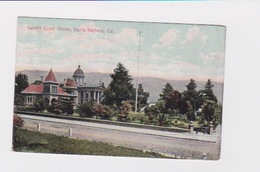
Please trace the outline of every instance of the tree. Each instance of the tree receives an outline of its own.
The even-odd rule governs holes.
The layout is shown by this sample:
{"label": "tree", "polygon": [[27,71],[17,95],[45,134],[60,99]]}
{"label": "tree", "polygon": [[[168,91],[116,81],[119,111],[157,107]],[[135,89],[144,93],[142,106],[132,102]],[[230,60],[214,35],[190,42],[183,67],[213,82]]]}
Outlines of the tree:
{"label": "tree", "polygon": [[125,122],[125,121],[129,120],[129,116],[131,109],[132,111],[132,106],[130,102],[128,101],[122,101],[121,106],[119,108],[118,120],[121,121]]}
{"label": "tree", "polygon": [[24,89],[28,87],[29,83],[28,82],[28,76],[25,74],[20,73],[16,76],[15,77],[15,94],[20,94]]}
{"label": "tree", "polygon": [[83,117],[92,117],[93,115],[93,111],[92,111],[94,106],[94,102],[92,101],[88,101],[90,102],[86,102],[80,105],[77,110],[77,114],[78,112],[80,116]]}
{"label": "tree", "polygon": [[172,91],[173,93],[173,86],[169,83],[167,82],[164,87],[161,94],[160,93],[160,98],[158,102],[157,103],[158,106],[161,113],[169,113],[168,111],[169,109],[169,105],[170,107],[169,102],[170,104],[169,99],[169,95]]}
{"label": "tree", "polygon": [[175,90],[170,92],[165,96],[165,100],[166,102],[165,107],[168,111],[169,112],[171,110],[179,111],[181,103],[182,94],[179,91]]}
{"label": "tree", "polygon": [[122,63],[118,63],[116,68],[114,69],[114,73],[110,74],[110,76],[112,79],[112,80],[108,87],[104,92],[104,103],[108,105],[113,105],[114,103],[118,106],[120,106],[122,102],[123,101],[130,100],[134,100],[135,98],[135,90],[132,83],[131,84],[132,79],[130,75],[128,74],[128,70],[126,69]]}
{"label": "tree", "polygon": [[35,103],[34,104],[35,109],[38,113],[40,110],[40,112],[44,111],[47,107],[48,106],[44,100],[43,98],[37,98]]}
{"label": "tree", "polygon": [[217,102],[218,102],[217,98],[214,93],[213,89],[214,85],[212,83],[210,79],[207,80],[209,81],[207,81],[205,86],[203,87],[205,87],[204,94],[205,92],[205,97],[209,100],[211,100]]}
{"label": "tree", "polygon": [[55,114],[60,115],[62,112],[63,106],[62,108],[62,103],[60,99],[58,99],[54,101],[55,100],[53,100],[51,105],[48,107],[48,111]]}
{"label": "tree", "polygon": [[170,83],[166,83],[165,88],[163,88],[162,93],[161,95],[160,93],[160,98],[161,100],[165,100],[166,96],[171,92],[173,91],[173,87]]}
{"label": "tree", "polygon": [[92,109],[94,115],[103,119],[109,119],[112,115],[113,114],[112,109],[108,106],[100,104],[96,105],[94,105],[93,110]]}
{"label": "tree", "polygon": [[73,107],[74,103],[74,99],[72,98],[60,97],[59,100],[61,101],[62,107],[62,112],[65,113],[72,115],[74,113],[74,109]]}
{"label": "tree", "polygon": [[209,125],[209,122],[212,121],[213,121],[215,112],[215,107],[216,103],[215,102],[210,100],[206,100],[203,105],[202,110],[204,120],[206,120],[208,125]]}
{"label": "tree", "polygon": [[148,107],[150,106],[146,106],[144,112],[145,110],[145,115],[148,116],[148,121],[149,119],[148,123],[149,122],[148,124],[151,124],[155,122],[155,118],[157,118],[157,116],[158,116],[160,112],[158,108],[159,107],[152,105],[154,106]]}
{"label": "tree", "polygon": [[183,98],[182,102],[185,102],[191,105],[192,107],[192,109],[189,109],[189,105],[186,106],[186,109],[182,109],[185,113],[189,111],[189,110],[193,110],[193,113],[199,106],[197,105],[198,101],[197,103],[198,94],[196,89],[197,85],[196,86],[195,80],[191,79],[190,80],[190,81],[188,85],[186,85],[187,91],[186,89],[183,93]]}
{"label": "tree", "polygon": [[190,79],[190,81],[188,85],[186,85],[187,89],[187,91],[194,92],[192,91],[196,91],[196,88],[197,86],[194,79]]}
{"label": "tree", "polygon": [[139,109],[146,106],[147,105],[147,101],[149,96],[149,93],[148,92],[144,92],[144,90],[142,84],[139,84],[138,87],[138,109]]}

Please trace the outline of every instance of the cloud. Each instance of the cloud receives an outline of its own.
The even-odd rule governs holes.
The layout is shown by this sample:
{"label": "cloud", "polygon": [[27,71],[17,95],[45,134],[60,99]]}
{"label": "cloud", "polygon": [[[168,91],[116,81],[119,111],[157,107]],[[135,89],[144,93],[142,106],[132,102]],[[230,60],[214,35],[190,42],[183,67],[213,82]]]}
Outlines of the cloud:
{"label": "cloud", "polygon": [[159,43],[157,44],[152,45],[153,48],[168,47],[172,47],[174,43],[178,40],[179,36],[179,30],[175,29],[171,29],[169,30],[162,35],[159,39]]}
{"label": "cloud", "polygon": [[199,57],[203,62],[204,65],[211,65],[220,67],[223,66],[224,62],[224,53],[222,52],[212,52],[207,54],[201,53],[200,53]]}
{"label": "cloud", "polygon": [[200,35],[200,29],[196,26],[191,28],[190,28],[187,33],[186,32],[185,38],[189,41],[193,40]]}
{"label": "cloud", "polygon": [[127,43],[132,43],[137,44],[139,40],[139,36],[137,30],[130,28],[126,28],[121,31],[123,32],[119,32],[121,33],[115,35],[114,40],[118,43],[126,44]]}
{"label": "cloud", "polygon": [[21,58],[25,60],[26,58],[30,59],[36,57],[40,57],[51,56],[56,55],[63,52],[63,50],[57,48],[51,47],[40,47],[37,45],[33,43],[17,43],[17,58],[19,59]]}
{"label": "cloud", "polygon": [[188,29],[187,33],[185,34],[185,38],[182,42],[184,46],[187,44],[194,42],[196,42],[196,41],[201,44],[201,48],[202,48],[206,45],[208,37],[201,31],[199,27],[195,26],[193,27]]}
{"label": "cloud", "polygon": [[179,32],[179,30],[173,29],[170,30],[166,32],[161,36],[159,40],[162,46],[170,46],[177,40]]}

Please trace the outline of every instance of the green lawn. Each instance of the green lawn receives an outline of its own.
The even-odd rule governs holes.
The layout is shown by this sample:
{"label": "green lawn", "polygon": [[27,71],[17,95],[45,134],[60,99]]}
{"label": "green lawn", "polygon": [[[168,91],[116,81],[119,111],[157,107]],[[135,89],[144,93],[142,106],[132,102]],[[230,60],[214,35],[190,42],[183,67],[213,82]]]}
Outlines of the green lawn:
{"label": "green lawn", "polygon": [[106,143],[90,141],[70,138],[63,136],[57,136],[52,134],[48,134],[42,133],[35,131],[31,131],[24,129],[18,128],[14,130],[13,139],[13,147],[14,151],[21,152],[33,152],[46,153],[67,154],[96,155],[113,156],[136,157],[160,158],[169,158],[162,155],[152,152],[144,152],[139,150],[117,146],[110,145]]}

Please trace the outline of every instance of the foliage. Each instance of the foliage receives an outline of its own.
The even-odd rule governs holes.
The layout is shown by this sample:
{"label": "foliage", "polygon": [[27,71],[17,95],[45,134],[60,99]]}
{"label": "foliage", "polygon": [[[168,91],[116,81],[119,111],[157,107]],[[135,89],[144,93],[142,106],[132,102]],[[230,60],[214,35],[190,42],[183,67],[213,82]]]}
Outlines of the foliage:
{"label": "foliage", "polygon": [[174,90],[170,92],[165,96],[166,105],[165,103],[165,108],[167,109],[168,113],[172,110],[174,110],[179,111],[181,103],[182,95],[179,91],[175,90]]}
{"label": "foliage", "polygon": [[215,111],[213,119],[213,124],[215,127],[220,124],[222,124],[222,105],[220,103],[216,103],[214,107],[215,109]]}
{"label": "foliage", "polygon": [[40,102],[36,103],[36,107],[40,105],[42,105],[39,107],[43,108],[44,106],[47,107],[47,110],[52,113],[59,114],[66,113],[72,115],[74,113],[74,109],[73,106],[74,102],[73,98],[69,98],[61,97],[56,100],[53,100],[51,105],[49,106],[48,106],[46,101],[43,100],[45,99],[40,100]]}
{"label": "foliage", "polygon": [[130,121],[134,122],[138,122],[139,123],[144,124],[148,123],[148,117],[146,116],[145,115],[143,112],[139,112],[135,113],[136,112],[131,112],[129,115],[129,117]]}
{"label": "foliage", "polygon": [[104,92],[104,104],[109,105],[111,105],[115,103],[118,106],[120,106],[122,102],[122,101],[133,100],[135,99],[135,89],[133,88],[132,79],[130,75],[128,74],[128,70],[126,69],[122,63],[118,63],[116,68],[114,69],[114,73],[110,74],[110,76],[112,79],[112,80],[108,87]]}
{"label": "foliage", "polygon": [[187,89],[187,91],[194,92],[192,91],[196,91],[196,88],[197,86],[194,79],[190,79],[190,81],[188,85],[186,85]]}
{"label": "foliage", "polygon": [[190,121],[195,121],[196,119],[195,115],[193,111],[189,111],[188,113],[187,111],[187,119]]}
{"label": "foliage", "polygon": [[16,94],[14,100],[14,104],[19,106],[23,106],[24,104],[24,99],[23,98],[20,94]]}
{"label": "foliage", "polygon": [[210,123],[208,122],[213,121],[215,112],[215,107],[216,103],[215,102],[210,100],[206,100],[203,105],[202,110],[202,112],[204,116],[203,115],[204,119],[205,121],[206,119],[208,126],[209,124]]}
{"label": "foliage", "polygon": [[187,90],[183,92],[183,96],[186,101],[191,101],[192,105],[193,104],[195,100],[193,99],[197,96],[197,92],[196,90],[197,84],[196,86],[195,80],[191,79],[190,80],[190,81],[188,85],[186,85]]}
{"label": "foliage", "polygon": [[159,99],[156,104],[157,109],[158,107],[159,112],[164,113],[168,113],[168,112],[165,106],[166,106],[166,101],[161,99]]}
{"label": "foliage", "polygon": [[138,87],[138,109],[140,109],[146,106],[147,105],[147,101],[149,96],[149,93],[144,91],[142,84],[139,84]]}
{"label": "foliage", "polygon": [[157,118],[158,122],[159,127],[160,126],[164,126],[169,125],[171,121],[169,120],[168,119],[167,115],[162,113],[159,113]]}
{"label": "foliage", "polygon": [[92,110],[94,106],[94,102],[92,101],[88,101],[90,102],[86,102],[80,105],[79,106],[77,110],[77,113],[82,117],[91,117],[93,116],[93,112]]}
{"label": "foliage", "polygon": [[19,116],[15,114],[13,116],[13,127],[22,127],[24,124],[24,120]]}
{"label": "foliage", "polygon": [[60,100],[62,107],[61,105],[61,109],[63,113],[68,113],[66,114],[72,115],[74,113],[74,109],[73,107],[74,103],[74,99],[72,98],[67,98],[63,97],[58,99]]}
{"label": "foliage", "polygon": [[43,98],[37,98],[35,103],[34,104],[35,109],[38,113],[40,110],[40,112],[44,111],[47,107],[48,106],[44,100]]}
{"label": "foliage", "polygon": [[112,115],[113,114],[112,109],[108,106],[101,104],[97,104],[99,105],[94,105],[94,106],[92,110],[94,115],[103,119],[109,119]]}
{"label": "foliage", "polygon": [[62,112],[62,104],[60,100],[61,99],[56,99],[58,100],[53,101],[51,105],[48,107],[48,111],[55,114],[60,115]]}
{"label": "foliage", "polygon": [[129,120],[129,115],[132,110],[132,106],[133,107],[129,101],[122,101],[121,106],[119,108],[118,120],[120,121],[124,121],[124,122],[128,120]]}
{"label": "foliage", "polygon": [[[146,152],[139,150],[118,146],[114,146],[106,143],[91,141],[75,139],[70,138],[62,136],[58,136],[51,134],[46,134],[38,132],[21,129],[17,129],[13,136],[13,147],[14,151],[27,152],[55,153],[58,154],[66,154],[89,155],[117,156],[134,157],[138,157],[161,158],[168,158],[164,156],[153,152]],[[33,139],[40,143],[45,143],[42,145],[33,145],[35,146],[28,145],[29,142],[33,142]]]}
{"label": "foliage", "polygon": [[175,120],[174,123],[171,123],[175,126],[181,128],[186,128],[187,129],[189,125],[187,122],[186,122]]}
{"label": "foliage", "polygon": [[19,73],[19,74],[15,76],[15,95],[18,94],[20,94],[24,89],[28,87],[29,83],[28,82],[28,76],[25,74]]}
{"label": "foliage", "polygon": [[28,105],[26,106],[15,106],[15,110],[21,111],[25,111],[36,112],[36,110],[34,106],[32,105]]}
{"label": "foliage", "polygon": [[202,113],[203,113],[201,120],[200,119],[199,123],[205,125],[209,125],[209,122],[212,121],[215,128],[216,126],[222,123],[222,105],[220,103],[216,103],[215,101],[210,100],[206,100],[204,104],[203,105]]}
{"label": "foliage", "polygon": [[40,80],[35,80],[33,83],[33,84],[38,85],[42,83],[42,81]]}
{"label": "foliage", "polygon": [[152,107],[146,106],[144,112],[145,110],[145,115],[148,116],[148,121],[149,119],[148,124],[153,124],[155,122],[155,118],[157,118],[157,116],[158,116],[160,112],[157,106],[150,106]]}
{"label": "foliage", "polygon": [[161,95],[160,93],[160,98],[161,100],[165,100],[165,99],[168,94],[169,93],[173,91],[173,88],[171,84],[170,83],[166,83],[165,88],[163,88],[162,93]]}
{"label": "foliage", "polygon": [[210,79],[208,79],[208,81],[206,83],[204,93],[205,93],[205,97],[209,100],[211,100],[217,102],[218,102],[217,98],[214,93],[213,90],[214,85],[212,83]]}

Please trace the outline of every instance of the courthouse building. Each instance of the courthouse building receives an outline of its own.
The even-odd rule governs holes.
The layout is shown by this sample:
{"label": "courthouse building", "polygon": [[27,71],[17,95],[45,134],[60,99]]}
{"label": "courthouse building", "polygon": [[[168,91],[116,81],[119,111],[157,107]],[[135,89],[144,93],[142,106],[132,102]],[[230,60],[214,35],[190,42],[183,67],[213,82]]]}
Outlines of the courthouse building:
{"label": "courthouse building", "polygon": [[51,68],[49,72],[45,78],[41,77],[41,83],[32,83],[24,90],[21,93],[24,98],[25,105],[32,105],[36,102],[37,98],[43,98],[46,103],[50,105],[55,101],[60,98],[66,98],[74,100],[75,105],[84,103],[88,101],[93,101],[98,104],[102,101],[103,93],[105,88],[103,84],[96,85],[91,85],[91,83],[87,83],[84,81],[85,75],[83,71],[80,67],[78,64],[78,67],[75,71],[73,75],[73,79],[64,79],[64,82],[62,83],[57,82],[56,78]]}

